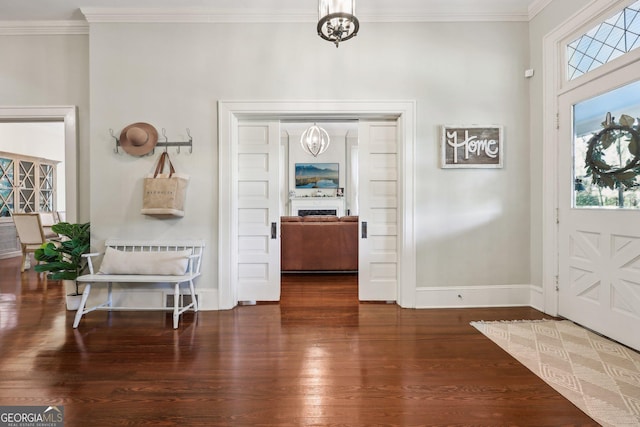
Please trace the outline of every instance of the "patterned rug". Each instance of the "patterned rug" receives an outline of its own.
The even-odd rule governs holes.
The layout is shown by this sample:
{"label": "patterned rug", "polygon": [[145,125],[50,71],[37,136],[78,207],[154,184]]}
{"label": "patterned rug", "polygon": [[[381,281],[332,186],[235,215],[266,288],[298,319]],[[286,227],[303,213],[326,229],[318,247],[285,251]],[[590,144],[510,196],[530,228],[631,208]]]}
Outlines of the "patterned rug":
{"label": "patterned rug", "polygon": [[640,426],[640,354],[632,350],[589,331],[569,321],[540,320],[539,321],[471,322],[473,326],[497,344],[596,421],[604,426]]}

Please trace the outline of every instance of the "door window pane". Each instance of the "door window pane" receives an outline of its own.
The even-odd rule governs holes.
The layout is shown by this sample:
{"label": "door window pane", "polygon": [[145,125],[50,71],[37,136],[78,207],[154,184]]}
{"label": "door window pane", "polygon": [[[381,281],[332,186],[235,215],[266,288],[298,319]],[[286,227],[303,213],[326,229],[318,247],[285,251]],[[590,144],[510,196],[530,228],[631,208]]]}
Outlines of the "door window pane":
{"label": "door window pane", "polygon": [[579,103],[574,106],[574,168],[573,179],[574,195],[573,206],[577,208],[617,208],[640,209],[640,124],[638,118],[640,114],[640,81],[628,85]]}

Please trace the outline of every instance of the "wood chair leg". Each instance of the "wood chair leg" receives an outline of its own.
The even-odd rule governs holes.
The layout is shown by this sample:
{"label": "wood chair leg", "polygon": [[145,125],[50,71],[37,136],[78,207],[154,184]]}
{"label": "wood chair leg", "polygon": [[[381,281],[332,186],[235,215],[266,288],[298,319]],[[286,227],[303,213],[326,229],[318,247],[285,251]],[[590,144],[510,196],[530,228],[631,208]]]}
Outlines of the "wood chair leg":
{"label": "wood chair leg", "polygon": [[21,268],[21,272],[24,272],[26,268],[26,265],[28,253],[27,252],[23,245],[22,252],[22,259]]}

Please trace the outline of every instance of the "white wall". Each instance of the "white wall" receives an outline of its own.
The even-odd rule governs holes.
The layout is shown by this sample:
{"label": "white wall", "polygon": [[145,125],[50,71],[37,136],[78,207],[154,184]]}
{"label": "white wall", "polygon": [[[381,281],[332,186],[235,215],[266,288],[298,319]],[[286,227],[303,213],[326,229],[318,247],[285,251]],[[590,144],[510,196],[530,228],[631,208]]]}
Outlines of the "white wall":
{"label": "white wall", "polygon": [[542,196],[544,191],[543,184],[543,151],[542,153],[544,131],[543,126],[543,44],[545,36],[590,2],[582,0],[554,0],[531,21],[529,26],[530,66],[535,72],[534,77],[529,80],[530,104],[530,131],[531,207],[531,283],[537,287],[542,287]]}
{"label": "white wall", "polygon": [[27,36],[0,36],[0,80],[0,105],[5,106],[78,106],[79,147],[78,152],[79,178],[79,209],[77,219],[82,222],[89,220],[89,194],[90,190],[89,175],[89,62],[88,35],[29,35]]}
{"label": "white wall", "polygon": [[[415,85],[418,99],[418,119],[416,160],[417,182],[416,215],[418,255],[418,286],[430,287],[520,285],[529,283],[528,187],[529,183],[527,102],[528,96],[526,82],[523,75],[528,55],[526,24],[485,23],[481,24],[426,24],[435,33],[418,40],[432,40],[427,46],[421,46],[416,54],[425,58],[419,63],[422,73],[407,81]],[[457,124],[504,125],[504,169],[442,169],[438,167],[439,133],[441,124]]]}
{"label": "white wall", "polygon": [[[315,157],[309,154],[303,150],[300,143],[300,139],[305,130],[314,124],[313,122],[307,123],[283,123],[280,127],[286,130],[289,136],[289,161],[287,165],[289,174],[288,189],[295,191],[297,197],[313,195],[318,190],[314,189],[295,189],[295,163],[338,163],[339,167],[339,187],[345,188],[348,193],[347,182],[348,168],[346,151],[347,133],[351,130],[357,132],[357,124],[355,123],[342,125],[338,123],[319,123],[318,125],[327,131],[330,139],[330,143],[325,153]],[[334,195],[337,190],[334,189],[321,190],[324,196]]]}
{"label": "white wall", "polygon": [[[95,239],[118,237],[204,237],[208,242],[204,275],[200,287],[216,288],[217,203],[227,202],[217,199],[217,146],[216,101],[221,100],[276,99],[333,99],[392,100],[415,99],[418,105],[416,162],[417,178],[417,280],[420,286],[494,285],[529,283],[529,233],[528,92],[523,73],[528,63],[527,23],[464,23],[366,24],[358,37],[337,48],[319,38],[308,24],[241,24],[117,24],[99,23],[91,25],[91,183],[91,217]],[[194,138],[194,155],[172,156],[177,170],[192,174],[184,219],[158,220],[140,215],[142,178],[153,166],[153,159],[113,154],[108,128],[118,131],[134,121],[149,121],[159,129],[165,127],[171,137],[181,137],[188,126]],[[505,169],[496,170],[443,170],[438,167],[438,125],[449,124],[501,124],[505,126]]]}
{"label": "white wall", "polygon": [[[540,283],[542,88],[542,37],[587,2],[583,0],[554,0],[530,23],[363,23],[359,36],[336,47],[318,38],[311,24],[91,24],[91,36],[0,36],[0,96],[3,106],[79,105],[80,220],[91,219],[97,246],[107,236],[149,237],[190,236],[205,238],[208,243],[204,273],[200,286],[215,290],[217,273],[217,210],[217,199],[217,100],[320,99],[394,100],[411,99],[417,100],[416,201],[417,282],[419,287],[489,286],[499,290],[501,285]],[[162,221],[140,215],[142,176],[153,167],[153,159],[114,154],[109,129],[117,131],[139,119],[166,129],[170,139],[184,139],[188,126],[194,138],[193,154],[172,155],[177,170],[192,174],[187,203],[187,217],[177,220]],[[502,124],[505,128],[505,169],[496,170],[443,170],[438,167],[439,125],[444,124],[477,124]],[[537,70],[533,79],[526,81],[522,73],[527,67]],[[91,129],[89,133],[89,98],[91,102]]]}

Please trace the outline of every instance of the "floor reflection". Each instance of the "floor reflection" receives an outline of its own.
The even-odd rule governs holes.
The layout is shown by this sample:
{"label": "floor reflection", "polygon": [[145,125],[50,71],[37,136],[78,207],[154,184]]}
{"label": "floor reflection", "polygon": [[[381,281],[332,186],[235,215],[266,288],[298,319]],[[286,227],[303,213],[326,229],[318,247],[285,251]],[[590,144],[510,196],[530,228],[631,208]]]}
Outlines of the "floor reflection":
{"label": "floor reflection", "polygon": [[[158,311],[95,312],[84,318],[78,330],[71,327],[75,313],[65,309],[63,288],[53,281],[46,283],[31,270],[22,275],[6,268],[10,262],[0,261],[0,397],[2,405],[65,405],[65,426],[150,425],[423,425],[426,419],[438,425],[507,425],[534,417],[529,425],[542,425],[559,411],[568,414],[566,425],[589,425],[574,406],[556,399],[527,369],[512,362],[501,350],[468,324],[473,319],[535,318],[540,314],[533,309],[405,310],[393,304],[359,303],[357,295],[357,275],[282,276],[282,302],[238,307],[231,310],[184,313],[178,329],[172,329],[172,314]],[[527,383],[526,397],[522,397],[522,383]],[[19,272],[19,261],[12,267]]]}

